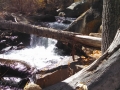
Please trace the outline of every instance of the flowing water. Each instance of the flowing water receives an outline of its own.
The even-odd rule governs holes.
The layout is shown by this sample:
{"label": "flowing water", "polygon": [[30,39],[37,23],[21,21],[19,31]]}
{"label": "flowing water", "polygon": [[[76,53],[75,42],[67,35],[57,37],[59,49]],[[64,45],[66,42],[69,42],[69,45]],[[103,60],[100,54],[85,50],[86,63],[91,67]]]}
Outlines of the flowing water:
{"label": "flowing water", "polygon": [[[52,64],[56,65],[60,62],[69,58],[68,56],[61,56],[56,53],[55,52],[55,47],[56,49],[55,45],[57,41],[57,40],[47,38],[43,37],[39,37],[32,35],[31,34],[31,39],[30,46],[21,50],[12,50],[3,54],[0,54],[0,58],[11,59],[22,60],[27,62],[33,66],[35,66],[39,69],[43,68],[47,66],[54,65]],[[70,25],[68,24],[64,24],[59,22],[55,22],[53,23],[49,23],[49,27],[51,28],[60,29],[64,29],[68,27]],[[59,19],[58,21],[60,21]]]}

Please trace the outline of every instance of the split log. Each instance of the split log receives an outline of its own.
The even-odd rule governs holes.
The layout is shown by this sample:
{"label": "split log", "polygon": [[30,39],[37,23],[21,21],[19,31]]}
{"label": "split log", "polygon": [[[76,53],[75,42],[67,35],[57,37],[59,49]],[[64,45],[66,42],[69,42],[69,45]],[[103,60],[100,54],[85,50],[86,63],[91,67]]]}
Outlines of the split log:
{"label": "split log", "polygon": [[50,38],[57,39],[57,40],[73,44],[73,43],[76,44],[82,44],[88,46],[99,48],[101,47],[101,38],[94,37],[90,36],[80,35],[80,33],[75,33],[66,31],[62,31],[49,28],[42,27],[36,26],[29,24],[27,24],[16,22],[5,21],[1,20],[0,23],[0,27],[4,29],[7,29],[16,31],[25,33],[32,34],[39,36]]}
{"label": "split log", "polygon": [[97,60],[92,63],[92,64],[85,68],[80,71],[74,75],[63,81],[52,86],[48,87],[42,90],[76,90],[76,87],[79,88],[79,84],[83,84],[84,85],[86,89],[81,89],[84,90],[119,90],[120,88],[120,74],[119,70],[120,66],[120,40],[119,42],[120,34],[120,29],[119,29],[114,39],[114,40],[110,46],[104,54]]}

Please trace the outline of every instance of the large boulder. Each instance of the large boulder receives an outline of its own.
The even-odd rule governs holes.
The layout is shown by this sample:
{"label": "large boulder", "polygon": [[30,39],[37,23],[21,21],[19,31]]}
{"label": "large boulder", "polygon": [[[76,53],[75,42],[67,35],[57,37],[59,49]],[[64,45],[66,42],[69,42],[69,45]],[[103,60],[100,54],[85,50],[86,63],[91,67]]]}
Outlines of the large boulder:
{"label": "large boulder", "polygon": [[72,4],[64,10],[62,10],[58,13],[64,12],[66,17],[78,17],[79,16],[88,9],[89,9],[90,5],[88,2],[84,2],[84,3],[80,1],[78,2],[76,2]]}

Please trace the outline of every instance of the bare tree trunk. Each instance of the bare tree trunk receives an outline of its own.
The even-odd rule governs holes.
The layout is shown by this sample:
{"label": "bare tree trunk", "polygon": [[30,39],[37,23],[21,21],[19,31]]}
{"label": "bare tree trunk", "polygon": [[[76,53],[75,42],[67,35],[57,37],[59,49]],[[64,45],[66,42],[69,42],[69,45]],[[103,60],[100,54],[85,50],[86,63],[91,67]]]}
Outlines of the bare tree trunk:
{"label": "bare tree trunk", "polygon": [[35,35],[44,37],[56,39],[64,42],[68,43],[68,42],[72,44],[78,44],[76,45],[82,44],[88,46],[99,48],[101,47],[101,38],[94,37],[90,36],[80,35],[79,33],[75,33],[66,31],[62,31],[49,28],[41,27],[36,26],[28,24],[19,23],[4,21],[0,21],[0,27],[4,29],[7,29],[16,31],[30,34],[35,34]]}
{"label": "bare tree trunk", "polygon": [[120,9],[120,0],[103,0],[103,21],[102,19],[103,23],[102,21],[103,26],[102,37],[103,38],[102,43],[102,53],[104,53],[112,42],[116,33],[118,28],[119,28],[120,22],[119,24],[120,18],[120,11],[119,13]]}
{"label": "bare tree trunk", "polygon": [[[120,40],[119,42],[120,34],[120,29],[119,29],[113,42],[103,55],[104,56],[102,56],[97,60],[92,63],[92,64],[85,68],[80,71],[74,75],[63,81],[52,86],[48,87],[42,90],[118,90],[120,87],[120,74],[119,70],[120,66],[120,52],[119,54],[120,48]],[[80,86],[83,88],[85,89],[76,89],[77,86],[77,88],[81,87],[77,85],[82,84],[85,86]]]}

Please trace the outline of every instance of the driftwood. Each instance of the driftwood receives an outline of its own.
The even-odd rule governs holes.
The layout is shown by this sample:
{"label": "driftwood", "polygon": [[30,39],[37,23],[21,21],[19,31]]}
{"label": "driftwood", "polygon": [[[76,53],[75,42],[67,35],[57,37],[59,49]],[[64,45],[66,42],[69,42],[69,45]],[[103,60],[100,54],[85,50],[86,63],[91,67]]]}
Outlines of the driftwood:
{"label": "driftwood", "polygon": [[48,87],[42,90],[76,90],[76,88],[79,88],[79,84],[83,84],[87,89],[82,89],[85,90],[119,90],[120,88],[120,79],[119,81],[120,77],[120,71],[119,73],[120,64],[120,40],[119,42],[120,34],[120,29],[119,29],[114,39],[114,40],[110,46],[104,54],[97,60],[92,63],[92,64],[85,68],[80,71],[74,75],[63,81],[52,86]]}
{"label": "driftwood", "polygon": [[88,46],[99,48],[101,47],[101,38],[94,37],[90,36],[80,35],[80,33],[75,33],[66,31],[62,31],[49,28],[42,27],[36,26],[29,24],[27,24],[16,22],[5,21],[1,20],[0,23],[0,27],[4,29],[7,29],[16,31],[30,34],[36,34],[34,35],[50,38],[57,39],[57,40],[69,43],[76,44],[82,44]]}

